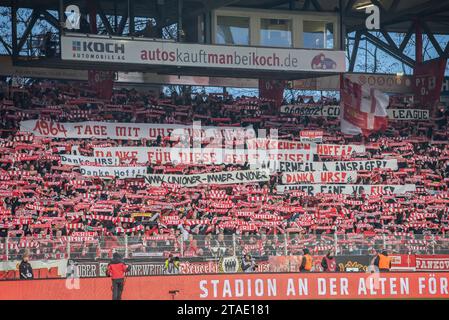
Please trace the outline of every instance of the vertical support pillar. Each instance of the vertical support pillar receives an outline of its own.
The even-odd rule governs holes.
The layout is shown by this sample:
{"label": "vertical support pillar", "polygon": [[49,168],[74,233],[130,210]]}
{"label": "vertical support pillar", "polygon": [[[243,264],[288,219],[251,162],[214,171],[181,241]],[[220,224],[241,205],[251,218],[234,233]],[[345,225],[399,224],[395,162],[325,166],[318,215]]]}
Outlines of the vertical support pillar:
{"label": "vertical support pillar", "polygon": [[423,61],[423,48],[422,33],[422,29],[421,24],[419,20],[415,20],[415,51],[416,49],[415,55],[415,59],[416,63],[422,63]]}
{"label": "vertical support pillar", "polygon": [[368,40],[365,36],[365,73],[367,73],[368,57]]}
{"label": "vertical support pillar", "polygon": [[204,28],[205,42],[206,44],[210,44],[212,43],[211,24],[211,16],[210,11],[207,11],[204,15]]}
{"label": "vertical support pillar", "polygon": [[128,0],[128,7],[129,25],[129,34],[130,36],[134,36],[135,32],[135,25],[134,6],[134,0]]}
{"label": "vertical support pillar", "polygon": [[233,256],[236,256],[236,241],[235,234],[232,235],[233,245]]}
{"label": "vertical support pillar", "polygon": [[355,36],[355,40],[354,42],[352,51],[350,59],[349,67],[349,71],[352,72],[354,69],[356,59],[361,37],[361,32],[359,31],[357,31]]}
{"label": "vertical support pillar", "polygon": [[288,254],[288,246],[287,233],[284,233],[284,255],[287,256]]}
{"label": "vertical support pillar", "polygon": [[163,23],[164,9],[164,0],[158,0],[156,6],[156,22],[155,31],[156,29],[155,36],[157,38],[162,38],[163,30],[163,26],[162,28]]}
{"label": "vertical support pillar", "polygon": [[435,255],[435,235],[432,235],[432,254]]}
{"label": "vertical support pillar", "polygon": [[114,0],[114,32],[117,36],[118,32],[118,24],[117,7],[117,0]]}
{"label": "vertical support pillar", "polygon": [[182,41],[183,37],[184,30],[183,29],[183,18],[182,14],[183,8],[183,0],[177,0],[178,11],[177,15],[178,19],[177,24],[177,41],[180,42]]}
{"label": "vertical support pillar", "polygon": [[70,240],[67,240],[66,245],[67,259],[70,259],[71,246],[70,245]]}
{"label": "vertical support pillar", "polygon": [[105,236],[101,236],[98,240],[97,244],[96,257],[98,259],[100,259],[102,256],[101,248],[101,244],[102,238]]}
{"label": "vertical support pillar", "polygon": [[5,239],[5,247],[6,261],[9,261],[9,237],[8,235]]}
{"label": "vertical support pillar", "polygon": [[12,59],[15,60],[18,55],[17,31],[17,2],[16,0],[12,0],[11,3],[11,21],[12,41]]}
{"label": "vertical support pillar", "polygon": [[59,12],[58,16],[59,20],[59,36],[58,34],[59,47],[60,55],[62,55],[62,43],[61,38],[63,34],[65,25],[65,21],[64,4],[64,0],[59,0]]}
{"label": "vertical support pillar", "polygon": [[92,34],[97,34],[98,30],[97,29],[97,22],[96,18],[97,12],[97,5],[96,1],[88,1],[89,19],[90,26],[90,30]]}
{"label": "vertical support pillar", "polygon": [[334,236],[334,251],[335,257],[338,253],[338,249],[337,251],[338,245],[338,237],[336,233],[336,231],[335,229]]}
{"label": "vertical support pillar", "polygon": [[64,26],[65,25],[64,14],[64,0],[59,0],[59,28],[60,36],[62,35]]}
{"label": "vertical support pillar", "polygon": [[125,242],[124,240],[125,244],[125,257],[127,260],[129,256],[128,243],[128,236],[126,233],[124,238]]}
{"label": "vertical support pillar", "polygon": [[180,238],[181,239],[180,244],[181,248],[180,249],[181,253],[181,257],[185,256],[184,255],[184,238],[182,234],[181,233]]}
{"label": "vertical support pillar", "polygon": [[343,21],[344,19],[344,11],[343,0],[339,0],[339,42],[339,48],[340,50],[344,50],[344,34],[345,36],[344,27]]}

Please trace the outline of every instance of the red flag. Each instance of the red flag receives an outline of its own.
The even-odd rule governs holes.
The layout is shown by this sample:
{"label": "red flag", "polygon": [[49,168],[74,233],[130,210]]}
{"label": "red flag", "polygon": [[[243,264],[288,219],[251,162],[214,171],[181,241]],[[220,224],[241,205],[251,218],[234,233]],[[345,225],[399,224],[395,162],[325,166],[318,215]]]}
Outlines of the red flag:
{"label": "red flag", "polygon": [[88,70],[88,81],[93,90],[95,90],[99,98],[104,99],[111,99],[113,92],[113,86],[114,72],[110,71],[106,71]]}
{"label": "red flag", "polygon": [[355,135],[359,134],[368,135],[374,131],[384,130],[387,128],[388,120],[387,109],[389,99],[387,95],[377,90],[363,86],[357,83],[354,83],[342,76],[341,87],[341,130],[344,134]]}
{"label": "red flag", "polygon": [[447,61],[447,58],[440,58],[424,62],[425,63],[418,63],[415,65],[413,77],[414,79],[413,86],[416,102],[420,102],[424,106],[434,106],[440,99],[442,84]]}
{"label": "red flag", "polygon": [[259,82],[259,97],[261,98],[273,100],[275,101],[275,105],[279,108],[282,104],[285,85],[285,81],[283,80],[264,80],[260,79]]}

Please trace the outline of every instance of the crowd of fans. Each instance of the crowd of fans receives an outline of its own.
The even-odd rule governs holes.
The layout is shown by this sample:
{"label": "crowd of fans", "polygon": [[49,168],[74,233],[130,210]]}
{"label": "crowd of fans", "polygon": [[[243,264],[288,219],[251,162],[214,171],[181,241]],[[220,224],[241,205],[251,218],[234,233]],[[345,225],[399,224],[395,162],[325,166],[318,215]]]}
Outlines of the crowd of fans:
{"label": "crowd of fans", "polygon": [[[340,238],[338,250],[356,253],[360,246],[370,247],[377,242],[386,243],[393,252],[405,247],[412,252],[427,252],[431,249],[446,250],[449,246],[445,233],[449,230],[449,182],[448,111],[441,110],[429,121],[390,121],[387,132],[372,133],[369,137],[342,135],[338,118],[298,116],[280,113],[269,101],[244,97],[236,99],[230,95],[196,94],[150,95],[131,90],[116,91],[110,101],[97,99],[94,92],[81,84],[69,84],[41,81],[22,87],[0,87],[0,233],[0,237],[9,238],[8,244],[0,239],[2,253],[7,245],[10,254],[28,247],[39,247],[39,255],[52,256],[66,254],[66,242],[71,238],[79,255],[108,254],[109,247],[125,245],[118,236],[128,235],[127,245],[134,252],[178,251],[187,256],[218,256],[240,251],[267,255],[294,254],[306,245],[324,251],[335,245],[335,237]],[[142,140],[52,139],[20,131],[20,121],[40,118],[60,122],[101,121],[191,125],[192,121],[199,121],[206,126],[252,126],[256,129],[277,129],[282,139],[299,140],[299,132],[304,129],[324,130],[323,144],[364,144],[367,150],[363,153],[341,156],[314,156],[314,161],[337,161],[397,158],[399,167],[398,171],[386,170],[360,171],[354,184],[416,184],[416,192],[402,194],[360,194],[346,195],[324,194],[309,195],[295,190],[278,194],[275,189],[281,182],[281,173],[272,174],[269,182],[231,185],[203,185],[189,189],[177,185],[149,186],[140,178],[127,179],[90,177],[82,176],[77,166],[61,165],[60,154],[92,155],[95,146],[144,146],[170,147],[173,142],[168,139]],[[145,165],[148,173],[192,174],[247,169],[248,165],[226,164],[202,165],[137,163],[131,165]],[[336,100],[315,101],[303,97],[289,103],[309,105],[338,104]],[[233,226],[229,221],[243,221]]]}

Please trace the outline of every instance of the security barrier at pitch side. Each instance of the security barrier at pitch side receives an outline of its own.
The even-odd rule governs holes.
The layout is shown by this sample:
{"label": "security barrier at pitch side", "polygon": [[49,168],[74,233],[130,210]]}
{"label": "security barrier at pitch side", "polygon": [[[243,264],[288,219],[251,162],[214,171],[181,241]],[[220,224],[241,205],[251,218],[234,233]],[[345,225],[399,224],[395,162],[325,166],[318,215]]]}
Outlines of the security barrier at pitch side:
{"label": "security barrier at pitch side", "polygon": [[[449,299],[448,285],[449,273],[430,273],[416,272],[414,273],[345,273],[273,274],[232,274],[210,275],[134,277],[126,279],[123,299],[132,299],[181,300],[253,299],[262,300],[285,299],[426,299]],[[77,279],[15,281],[6,281],[0,282],[0,299],[16,299],[20,300],[35,299],[65,299],[102,300],[111,299],[111,281],[106,278],[83,278]]]}

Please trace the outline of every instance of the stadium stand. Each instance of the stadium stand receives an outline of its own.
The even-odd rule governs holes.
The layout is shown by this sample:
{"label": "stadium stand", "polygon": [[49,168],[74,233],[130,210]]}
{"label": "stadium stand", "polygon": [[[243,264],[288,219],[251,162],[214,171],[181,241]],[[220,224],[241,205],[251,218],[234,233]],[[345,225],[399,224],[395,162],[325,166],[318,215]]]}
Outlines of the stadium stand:
{"label": "stadium stand", "polygon": [[[30,250],[33,259],[64,258],[108,258],[117,250],[128,256],[151,254],[165,256],[172,253],[186,257],[217,257],[249,252],[255,257],[299,254],[306,246],[321,254],[334,247],[338,254],[362,254],[383,248],[396,253],[449,253],[449,239],[446,234],[449,229],[449,182],[448,111],[442,111],[430,121],[390,121],[388,130],[368,137],[342,135],[338,118],[298,116],[282,113],[273,108],[270,101],[248,97],[234,98],[229,95],[206,94],[161,96],[157,97],[132,90],[115,91],[111,102],[96,98],[93,91],[79,83],[41,81],[22,87],[3,88],[3,99],[0,103],[0,193],[1,199],[0,252],[4,260],[20,259],[25,250]],[[21,130],[20,122],[39,118],[40,132],[65,130],[55,124],[81,121],[191,125],[193,121],[200,121],[203,126],[244,127],[251,124],[255,129],[278,129],[280,139],[298,143],[300,130],[324,130],[323,143],[339,145],[366,145],[366,152],[331,155],[316,154],[309,161],[319,162],[338,161],[397,160],[398,170],[360,166],[354,185],[416,185],[416,190],[400,193],[376,187],[371,192],[347,194],[323,193],[312,194],[298,190],[277,191],[282,184],[282,173],[273,173],[268,182],[185,187],[176,184],[150,185],[138,176],[122,180],[119,176],[101,177],[82,174],[80,165],[61,163],[62,155],[94,157],[94,148],[123,147],[171,147],[175,142],[160,136],[153,140],[134,140],[47,138]],[[156,160],[141,163],[135,158],[119,158],[119,166],[145,167],[145,174],[198,174],[249,169],[249,163],[223,164],[175,164]],[[304,107],[338,105],[336,100],[315,101],[307,96],[297,100],[283,102]],[[81,165],[98,165],[87,162]]]}

